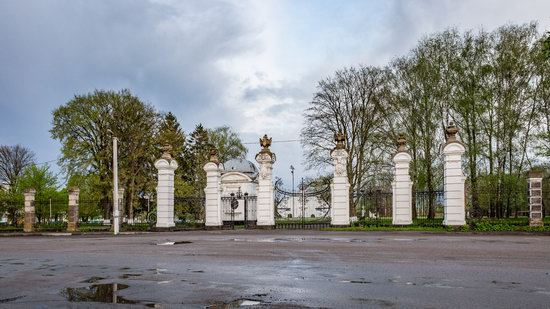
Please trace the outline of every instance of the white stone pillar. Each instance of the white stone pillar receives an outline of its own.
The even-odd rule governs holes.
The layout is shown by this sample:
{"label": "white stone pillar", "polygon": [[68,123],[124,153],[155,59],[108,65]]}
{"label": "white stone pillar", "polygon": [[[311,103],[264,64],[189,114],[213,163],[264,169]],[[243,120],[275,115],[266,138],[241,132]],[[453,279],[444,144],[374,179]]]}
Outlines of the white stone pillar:
{"label": "white stone pillar", "polygon": [[542,190],[543,172],[537,171],[530,171],[528,176],[529,194],[529,226],[543,227],[542,206]]}
{"label": "white stone pillar", "polygon": [[264,148],[254,157],[260,166],[257,194],[257,227],[262,228],[273,228],[275,225],[274,191],[272,180],[272,171],[273,165],[276,161],[276,155],[269,150],[272,140],[265,135],[260,140],[260,145]]}
{"label": "white stone pillar", "polygon": [[409,173],[409,165],[412,159],[411,155],[406,151],[406,141],[404,135],[400,135],[398,141],[398,152],[394,155],[393,160],[395,165],[394,170],[394,180],[392,183],[393,192],[392,205],[392,225],[408,225],[412,224],[412,182]]}
{"label": "white stone pillar", "polygon": [[349,155],[345,147],[345,135],[341,133],[336,133],[335,135],[336,147],[332,150],[330,154],[333,160],[334,168],[334,176],[331,185],[331,226],[349,226],[350,222],[350,186],[347,174],[347,159]]}
{"label": "white stone pillar", "polygon": [[458,226],[466,224],[465,217],[465,192],[464,185],[466,178],[463,174],[462,167],[462,156],[466,150],[465,144],[457,140],[456,135],[459,131],[452,121],[446,129],[448,138],[446,143],[443,148],[444,160],[444,216],[443,225],[448,226]]}
{"label": "white stone pillar", "polygon": [[31,189],[25,189],[23,195],[24,193],[24,232],[34,232],[35,212],[35,193],[36,193],[35,189],[29,188]]}
{"label": "white stone pillar", "polygon": [[175,226],[174,219],[174,173],[178,166],[177,162],[171,156],[169,152],[171,149],[170,145],[163,147],[164,152],[160,159],[155,162],[155,166],[158,171],[157,202],[157,217],[156,228],[167,228]]}
{"label": "white stone pillar", "polygon": [[70,232],[76,232],[77,230],[79,207],[79,189],[75,187],[69,189],[68,194],[69,194],[68,199],[68,222],[67,231]]}
{"label": "white stone pillar", "polygon": [[205,225],[207,229],[220,229],[223,225],[222,214],[221,193],[222,189],[221,184],[221,172],[223,167],[219,162],[217,156],[217,152],[215,148],[212,148],[210,155],[210,161],[204,165],[204,169],[206,173],[206,188],[204,189],[205,193]]}

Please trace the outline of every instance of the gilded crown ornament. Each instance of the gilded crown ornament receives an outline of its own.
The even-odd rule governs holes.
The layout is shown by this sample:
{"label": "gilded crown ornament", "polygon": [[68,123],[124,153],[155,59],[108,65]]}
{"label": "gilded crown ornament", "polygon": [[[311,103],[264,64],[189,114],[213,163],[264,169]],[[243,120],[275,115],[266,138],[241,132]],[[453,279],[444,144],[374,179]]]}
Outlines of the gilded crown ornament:
{"label": "gilded crown ornament", "polygon": [[170,160],[172,159],[171,154],[172,146],[168,144],[165,144],[165,145],[161,147],[161,149],[163,152],[162,156],[160,157],[163,159]]}
{"label": "gilded crown ornament", "polygon": [[262,148],[261,152],[265,152],[269,153],[271,152],[269,148],[271,146],[272,142],[272,138],[268,138],[267,134],[263,134],[265,135],[258,141],[260,141],[260,145]]}
{"label": "gilded crown ornament", "polygon": [[456,134],[460,131],[459,130],[456,126],[453,121],[450,121],[448,126],[445,129],[445,130],[447,137],[447,143],[457,142]]}
{"label": "gilded crown ornament", "polygon": [[336,146],[335,149],[345,149],[345,138],[346,138],[345,134],[339,131],[340,132],[335,133],[334,136],[334,141],[336,142]]}
{"label": "gilded crown ornament", "polygon": [[398,152],[406,152],[406,140],[405,135],[404,133],[400,133],[397,140]]}
{"label": "gilded crown ornament", "polygon": [[218,151],[216,147],[214,146],[213,145],[210,149],[210,157],[209,161],[215,163],[219,163],[218,155]]}

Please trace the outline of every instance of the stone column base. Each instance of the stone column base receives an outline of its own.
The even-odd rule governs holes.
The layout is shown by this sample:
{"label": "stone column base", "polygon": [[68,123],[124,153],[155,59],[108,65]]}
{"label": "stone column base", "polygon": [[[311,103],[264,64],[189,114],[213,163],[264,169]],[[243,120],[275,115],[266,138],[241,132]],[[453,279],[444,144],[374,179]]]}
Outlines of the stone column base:
{"label": "stone column base", "polygon": [[532,227],[543,227],[544,225],[543,221],[539,218],[535,219],[529,219],[529,226]]}
{"label": "stone column base", "polygon": [[393,225],[400,226],[404,226],[413,224],[413,222],[411,221],[396,221],[391,224]]}
{"label": "stone column base", "polygon": [[222,230],[223,228],[223,226],[205,226],[205,230]]}
{"label": "stone column base", "polygon": [[75,223],[69,222],[67,228],[67,232],[76,232],[77,230],[77,224]]}
{"label": "stone column base", "polygon": [[461,226],[466,225],[466,221],[464,220],[453,220],[455,221],[449,220],[444,220],[443,223],[444,226]]}
{"label": "stone column base", "polygon": [[275,229],[276,226],[274,225],[256,225],[256,226],[252,228],[255,229],[270,230]]}
{"label": "stone column base", "polygon": [[331,224],[330,227],[341,228],[345,228],[350,227],[350,224],[346,225],[342,224]]}
{"label": "stone column base", "polygon": [[34,230],[34,219],[35,213],[33,212],[26,212],[24,216],[24,232],[33,232]]}
{"label": "stone column base", "polygon": [[174,227],[153,227],[152,226],[151,231],[156,232],[170,232],[174,231]]}

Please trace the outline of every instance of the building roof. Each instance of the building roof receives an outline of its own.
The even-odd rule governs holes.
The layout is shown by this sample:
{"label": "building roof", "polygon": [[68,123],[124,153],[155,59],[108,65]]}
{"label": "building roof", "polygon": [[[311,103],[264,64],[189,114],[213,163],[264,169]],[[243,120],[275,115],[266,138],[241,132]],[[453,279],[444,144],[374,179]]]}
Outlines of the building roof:
{"label": "building roof", "polygon": [[234,158],[236,159],[231,159],[226,162],[223,164],[224,168],[223,172],[222,173],[234,172],[238,172],[243,173],[247,175],[251,178],[253,179],[257,176],[258,172],[257,168],[256,168],[255,164],[245,159],[239,158]]}

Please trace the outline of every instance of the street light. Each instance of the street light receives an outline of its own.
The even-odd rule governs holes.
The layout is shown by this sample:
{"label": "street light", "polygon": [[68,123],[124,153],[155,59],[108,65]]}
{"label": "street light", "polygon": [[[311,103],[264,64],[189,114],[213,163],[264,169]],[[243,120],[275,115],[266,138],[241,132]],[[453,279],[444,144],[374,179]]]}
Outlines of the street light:
{"label": "street light", "polygon": [[[295,193],[294,192],[294,171],[295,169],[291,164],[290,168],[292,176],[292,193]],[[295,200],[294,194],[293,194],[292,195],[292,217],[293,219],[295,215],[294,210],[294,198]]]}
{"label": "street light", "polygon": [[114,230],[113,228],[114,235],[119,235],[119,204],[118,197],[119,199],[118,184],[118,141],[117,137],[113,137],[113,220]]}
{"label": "street light", "polygon": [[145,198],[147,202],[147,214],[149,214],[150,210],[150,198],[149,194],[145,194],[144,196],[144,200]]}

